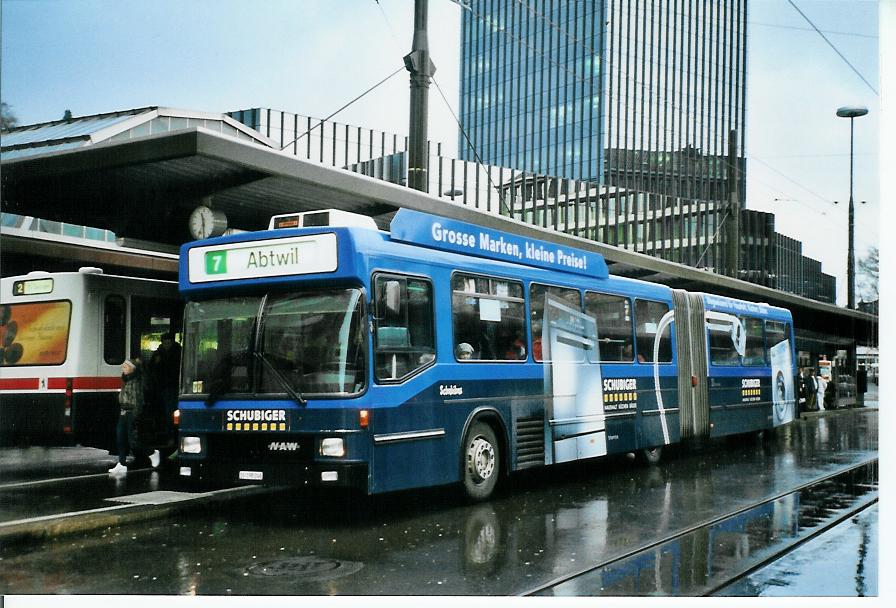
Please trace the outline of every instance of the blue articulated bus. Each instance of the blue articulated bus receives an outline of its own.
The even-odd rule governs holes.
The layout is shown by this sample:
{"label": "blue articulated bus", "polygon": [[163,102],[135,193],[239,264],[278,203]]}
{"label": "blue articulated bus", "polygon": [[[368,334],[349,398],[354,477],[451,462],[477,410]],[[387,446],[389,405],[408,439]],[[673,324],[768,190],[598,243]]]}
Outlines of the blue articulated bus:
{"label": "blue articulated bus", "polygon": [[374,493],[458,482],[474,500],[490,496],[499,477],[520,469],[632,451],[654,462],[664,446],[684,440],[764,431],[794,418],[794,342],[790,312],[780,308],[611,276],[601,255],[402,208],[384,233],[369,218],[331,210],[273,217],[268,231],[239,234],[185,244],[180,255],[180,292],[186,298],[180,415],[180,476],[200,480],[349,486]]}

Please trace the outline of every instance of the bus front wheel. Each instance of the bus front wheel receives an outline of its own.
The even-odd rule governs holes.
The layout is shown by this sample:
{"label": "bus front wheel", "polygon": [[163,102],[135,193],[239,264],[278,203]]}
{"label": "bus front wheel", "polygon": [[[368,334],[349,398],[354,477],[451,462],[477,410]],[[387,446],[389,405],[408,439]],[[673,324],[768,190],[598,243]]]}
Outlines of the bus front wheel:
{"label": "bus front wheel", "polygon": [[483,422],[473,422],[466,434],[463,445],[464,455],[464,489],[466,494],[470,499],[478,501],[487,499],[492,493],[496,485],[500,472],[500,455],[496,436],[492,428]]}

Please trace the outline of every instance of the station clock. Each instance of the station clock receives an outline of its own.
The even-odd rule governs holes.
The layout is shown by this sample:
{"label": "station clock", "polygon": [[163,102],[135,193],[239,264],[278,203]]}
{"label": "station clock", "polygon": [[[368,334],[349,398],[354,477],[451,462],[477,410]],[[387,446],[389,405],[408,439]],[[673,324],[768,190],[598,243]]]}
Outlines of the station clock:
{"label": "station clock", "polygon": [[191,236],[195,239],[203,239],[224,234],[227,229],[227,217],[223,212],[215,210],[205,205],[200,205],[194,209],[189,218],[188,225]]}

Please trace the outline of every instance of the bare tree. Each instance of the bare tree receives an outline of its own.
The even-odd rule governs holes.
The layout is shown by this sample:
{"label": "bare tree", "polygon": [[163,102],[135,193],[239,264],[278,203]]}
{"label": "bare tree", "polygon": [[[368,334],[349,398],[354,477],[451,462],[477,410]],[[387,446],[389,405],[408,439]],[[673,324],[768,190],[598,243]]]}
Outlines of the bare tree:
{"label": "bare tree", "polygon": [[8,130],[18,125],[18,120],[14,114],[12,113],[11,106],[4,102],[0,102],[0,130]]}
{"label": "bare tree", "polygon": [[875,246],[869,248],[868,253],[858,262],[861,286],[862,297],[868,301],[878,300],[879,294],[879,248]]}

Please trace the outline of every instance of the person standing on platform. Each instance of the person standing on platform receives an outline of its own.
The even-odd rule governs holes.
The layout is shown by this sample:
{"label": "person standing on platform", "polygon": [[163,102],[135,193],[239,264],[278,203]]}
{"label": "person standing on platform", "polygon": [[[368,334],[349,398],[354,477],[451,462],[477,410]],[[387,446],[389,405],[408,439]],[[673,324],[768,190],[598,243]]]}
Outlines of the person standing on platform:
{"label": "person standing on platform", "polygon": [[823,376],[819,374],[816,378],[817,384],[817,394],[816,401],[819,411],[826,410],[824,401],[825,399],[825,393],[827,386],[828,382]]}
{"label": "person standing on platform", "polygon": [[126,360],[122,365],[122,387],[118,397],[120,409],[116,427],[116,440],[118,452],[118,463],[108,471],[113,475],[124,475],[128,473],[127,460],[128,453],[132,451],[136,459],[148,456],[154,469],[159,466],[160,455],[157,450],[150,453],[139,445],[137,430],[137,417],[144,405],[144,383],[142,367],[140,359]]}
{"label": "person standing on platform", "polygon": [[805,399],[804,411],[815,411],[818,409],[817,402],[817,388],[815,378],[813,375],[813,370],[807,367],[803,371],[802,383],[803,387],[801,387],[804,393]]}
{"label": "person standing on platform", "polygon": [[161,337],[161,344],[153,353],[149,363],[149,376],[150,386],[161,402],[164,410],[167,424],[172,424],[172,415],[177,407],[177,401],[179,385],[179,377],[181,357],[181,347],[174,339],[174,333],[166,332]]}

